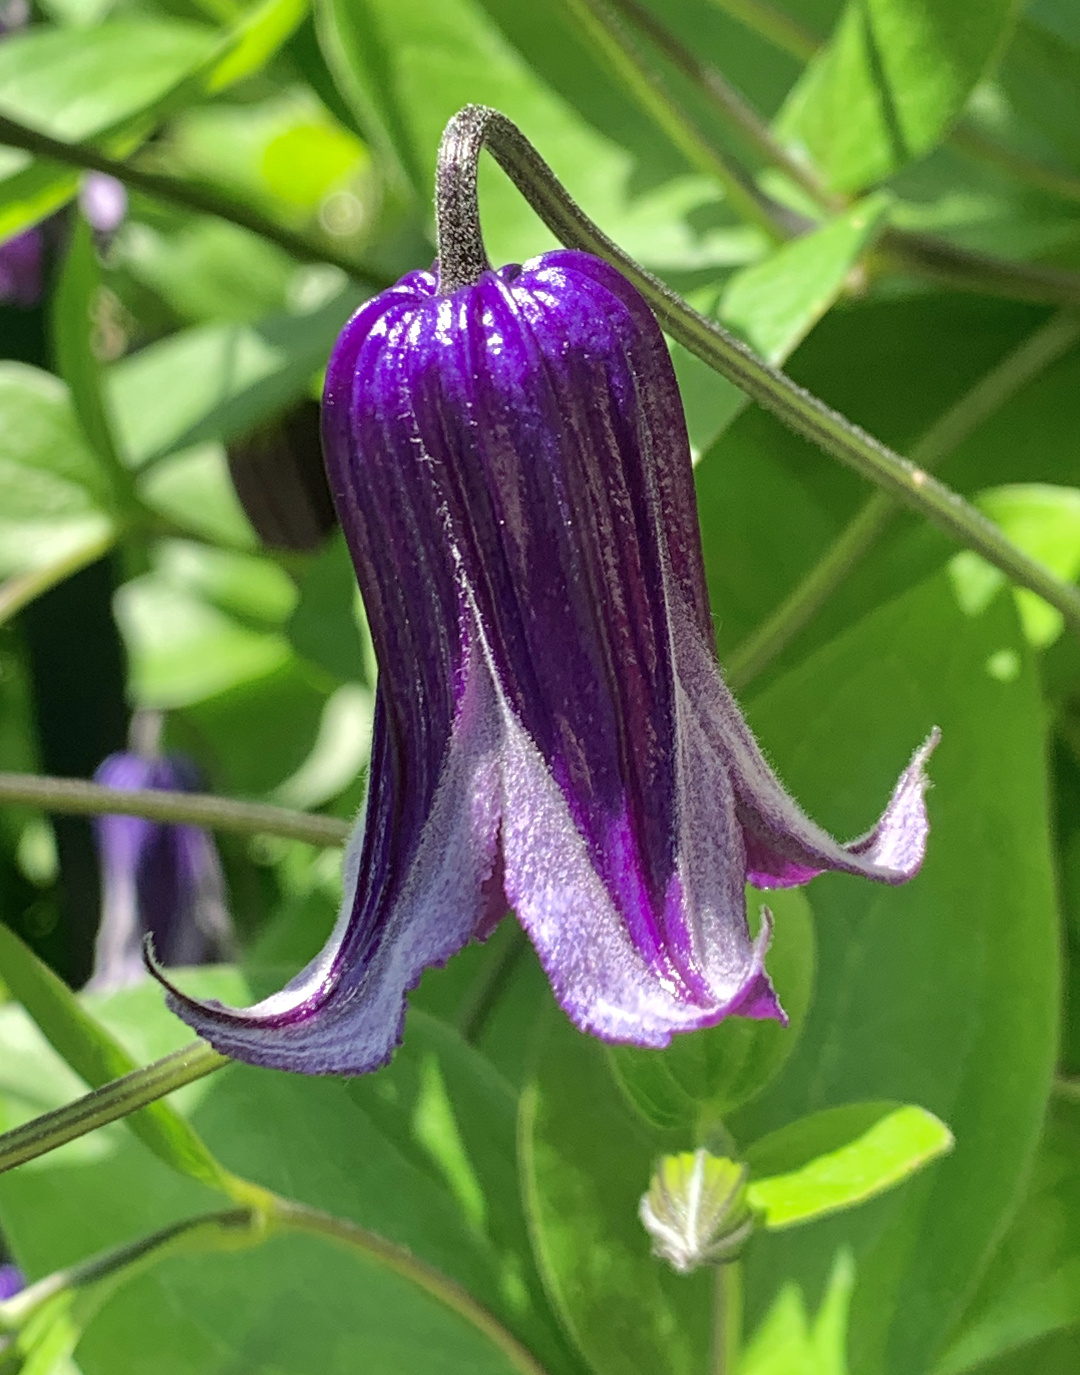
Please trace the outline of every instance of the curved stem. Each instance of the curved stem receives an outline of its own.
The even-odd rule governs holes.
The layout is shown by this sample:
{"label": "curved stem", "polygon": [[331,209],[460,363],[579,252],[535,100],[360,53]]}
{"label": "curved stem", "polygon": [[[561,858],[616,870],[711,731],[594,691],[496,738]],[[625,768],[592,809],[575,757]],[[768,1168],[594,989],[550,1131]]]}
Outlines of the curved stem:
{"label": "curved stem", "polygon": [[284,1198],[275,1198],[270,1208],[270,1219],[285,1228],[332,1240],[349,1248],[414,1283],[481,1332],[501,1351],[514,1369],[524,1375],[545,1375],[543,1369],[532,1355],[497,1318],[475,1300],[464,1288],[405,1249],[356,1224]]}
{"label": "curved stem", "polygon": [[166,1095],[223,1067],[230,1061],[204,1042],[196,1041],[167,1056],[96,1089],[74,1101],[0,1135],[0,1173],[19,1166],[79,1137],[128,1115]]}
{"label": "curved stem", "polygon": [[393,284],[384,274],[339,252],[331,246],[317,242],[277,224],[254,210],[230,200],[207,187],[175,178],[147,172],[127,162],[112,158],[89,145],[58,140],[5,116],[0,116],[0,143],[69,166],[106,173],[135,189],[168,203],[223,219],[274,243],[298,261],[330,263],[376,291]]}
{"label": "curved stem", "polygon": [[603,0],[561,0],[587,39],[601,52],[638,103],[680,151],[691,165],[719,181],[731,206],[747,221],[757,224],[773,241],[782,241],[805,226],[801,220],[760,192],[746,170],[715,148],[690,117],[671,96],[659,74],[641,56],[625,29]]}
{"label": "curved stem", "polygon": [[449,295],[463,287],[475,284],[491,266],[484,243],[480,218],[477,182],[479,158],[483,135],[475,121],[462,118],[462,113],[451,118],[444,131],[438,153],[436,175],[436,218],[439,295]]}
{"label": "curved stem", "polygon": [[[725,674],[733,689],[746,686],[783,652],[852,571],[899,511],[897,501],[879,492],[871,496],[785,600],[726,660]],[[911,460],[927,470],[953,451],[1032,379],[1063,354],[1080,338],[1080,317],[1061,311],[1026,339],[983,377],[931,426],[910,453]]]}
{"label": "curved stem", "polygon": [[1080,635],[1080,590],[1063,582],[1012,543],[995,524],[916,464],[900,456],[764,361],[725,329],[702,316],[615,245],[576,205],[538,153],[512,122],[494,110],[472,105],[454,118],[476,124],[475,141],[486,146],[543,221],[565,245],[596,254],[613,264],[643,293],[664,330],[802,436],[933,523],[962,546],[975,550],[1013,581],[1037,593],[1060,611],[1073,632]]}
{"label": "curved stem", "polygon": [[949,141],[961,151],[974,158],[1008,173],[1031,188],[1074,202],[1080,202],[1080,179],[1070,173],[1048,167],[992,139],[972,123],[962,120],[953,128]]}
{"label": "curved stem", "polygon": [[1058,307],[1080,307],[1080,273],[1029,263],[1004,259],[962,248],[937,236],[890,227],[877,240],[879,269],[914,272],[953,289],[992,295],[1002,298]]}
{"label": "curved stem", "polygon": [[350,830],[348,823],[332,817],[300,812],[265,804],[241,802],[213,795],[154,789],[115,789],[82,780],[0,772],[0,803],[21,803],[59,814],[90,815],[105,813],[131,815],[171,823],[190,824],[245,835],[267,834],[303,841],[312,845],[330,847],[344,845]]}

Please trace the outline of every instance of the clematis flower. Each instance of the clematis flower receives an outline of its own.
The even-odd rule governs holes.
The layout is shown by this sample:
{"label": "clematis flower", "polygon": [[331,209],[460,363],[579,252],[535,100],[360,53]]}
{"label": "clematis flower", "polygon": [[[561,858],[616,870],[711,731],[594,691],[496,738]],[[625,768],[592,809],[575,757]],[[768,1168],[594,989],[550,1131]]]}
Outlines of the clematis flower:
{"label": "clematis flower", "polygon": [[[124,815],[99,815],[94,822],[103,879],[102,916],[96,941],[90,989],[101,990],[126,985],[143,975],[142,946],[148,933],[165,963],[171,966],[201,964],[228,958],[233,954],[233,929],[224,898],[224,883],[216,847],[210,835],[201,828]],[[133,752],[117,752],[107,757],[94,774],[95,782],[121,789],[151,788],[195,792],[200,782],[193,762],[178,754],[146,756]]]}
{"label": "clematis flower", "polygon": [[401,1034],[407,990],[471,939],[488,934],[510,906],[532,940],[560,1003],[579,1028],[608,1040],[662,1048],[674,1033],[710,1026],[731,1015],[785,1020],[764,966],[772,919],[750,939],[743,885],[791,886],[831,869],[898,884],[919,870],[927,836],[923,766],[935,736],[917,752],[875,828],[844,846],[807,818],[772,773],[721,678],[715,655],[684,417],[664,338],[642,297],[611,265],[578,251],[556,251],[442,294],[435,274],[416,271],[361,308],[341,334],[327,369],[323,435],[330,484],[360,582],[380,667],[369,790],[363,821],[346,853],[344,907],[326,950],[280,992],[245,1010],[190,999],[170,984],[172,1008],[221,1051],[249,1062],[312,1073],[359,1074],[386,1062]]}
{"label": "clematis flower", "polygon": [[14,1264],[0,1264],[0,1302],[13,1297],[25,1287],[25,1283],[22,1273]]}

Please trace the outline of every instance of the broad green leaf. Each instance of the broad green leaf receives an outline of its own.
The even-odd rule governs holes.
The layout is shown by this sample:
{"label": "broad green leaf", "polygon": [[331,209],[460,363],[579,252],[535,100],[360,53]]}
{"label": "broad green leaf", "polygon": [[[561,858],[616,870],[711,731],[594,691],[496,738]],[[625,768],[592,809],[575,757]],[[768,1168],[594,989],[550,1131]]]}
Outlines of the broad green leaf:
{"label": "broad green leaf", "polygon": [[[6,39],[0,54],[0,111],[62,140],[93,140],[115,156],[126,156],[147,136],[156,122],[196,100],[258,70],[305,16],[307,0],[262,0],[223,32],[179,21],[128,17],[85,29],[38,28]],[[6,163],[0,186],[0,240],[10,236],[62,206],[76,191],[79,177],[69,169],[21,154],[17,163]]]}
{"label": "broad green leaf", "polygon": [[[953,1148],[953,1138],[945,1124],[919,1107],[888,1104],[830,1109],[800,1120],[753,1144],[746,1153],[754,1177],[748,1187],[748,1202],[762,1214],[765,1226],[772,1231],[809,1221],[858,1205],[900,1183]],[[859,1116],[858,1134],[822,1151],[822,1141],[847,1132]],[[786,1163],[782,1173],[774,1173],[778,1159]]]}
{"label": "broad green leaf", "polygon": [[309,562],[298,578],[299,599],[285,629],[297,653],[340,680],[374,683],[372,665],[365,656],[365,647],[358,622],[359,600],[355,575],[344,539],[339,532]]}
{"label": "broad green leaf", "polygon": [[226,452],[216,443],[202,443],[170,455],[155,463],[139,475],[136,486],[139,496],[147,507],[168,519],[185,532],[236,550],[255,550],[258,542],[229,477]]}
{"label": "broad green leaf", "polygon": [[[1018,546],[1066,581],[1074,581],[1080,571],[1080,489],[1042,484],[1016,484],[980,493],[976,504]],[[970,614],[980,613],[1006,582],[998,570],[971,551],[964,550],[952,559],[949,569],[961,603]],[[1061,635],[1065,623],[1062,614],[1026,588],[1013,589],[1025,634],[1030,644],[1044,649]]]}
{"label": "broad green leaf", "polygon": [[[759,263],[741,269],[726,284],[715,313],[718,319],[771,363],[781,365],[836,301],[858,259],[883,224],[890,204],[884,195],[869,197],[844,215],[782,247]],[[693,451],[700,457],[748,403],[746,396],[678,343],[672,343],[672,354],[683,399]]]}
{"label": "broad green leaf", "polygon": [[1025,1196],[964,1314],[959,1331],[934,1369],[934,1375],[956,1375],[981,1367],[985,1361],[1012,1353],[1050,1333],[1080,1326],[1080,1104],[1059,1097],[1052,1105]]}
{"label": "broad green leaf", "polygon": [[747,888],[747,908],[755,924],[761,904],[768,904],[775,918],[774,935],[766,963],[769,973],[791,1023],[787,1028],[773,1022],[732,1017],[714,1028],[675,1037],[664,1052],[617,1045],[609,1049],[620,1081],[637,1107],[653,1122],[662,1127],[681,1127],[695,1131],[722,1117],[761,1090],[793,1051],[810,1001],[814,975],[814,923],[806,898],[798,889],[760,893]]}
{"label": "broad green leaf", "polygon": [[849,1251],[842,1249],[835,1256],[817,1312],[810,1319],[804,1294],[798,1284],[788,1283],[779,1292],[768,1313],[746,1343],[737,1367],[737,1375],[825,1375],[848,1375],[847,1348],[848,1311],[855,1278],[853,1262]]}
{"label": "broad green leaf", "polygon": [[553,1011],[532,1080],[522,1099],[520,1134],[523,1188],[538,1260],[550,1294],[584,1358],[596,1375],[707,1375],[709,1359],[713,1281],[707,1268],[682,1277],[650,1255],[648,1237],[638,1218],[638,1206],[659,1155],[685,1147],[685,1138],[662,1133],[634,1114],[614,1084],[603,1047],[574,1030],[561,1013]]}
{"label": "broad green leaf", "polygon": [[1080,42],[1069,41],[1025,16],[1002,60],[1000,74],[1001,86],[1016,113],[1046,141],[1052,156],[1040,159],[1052,163],[1058,159],[1073,169],[1080,167],[1080,134],[1077,123],[1080,112]]}
{"label": "broad green leaf", "polygon": [[52,566],[77,565],[82,555],[100,553],[111,541],[113,525],[107,513],[109,495],[101,469],[80,432],[65,386],[54,376],[19,363],[0,363],[0,578],[38,573]]}
{"label": "broad green leaf", "polygon": [[849,0],[829,42],[810,63],[778,117],[777,131],[799,156],[810,158],[834,189],[856,190],[876,183],[934,147],[1002,46],[1018,10],[1017,0],[955,0],[930,6],[919,0]]}
{"label": "broad green leaf", "polygon": [[[98,1087],[137,1068],[136,1061],[53,972],[36,957],[6,926],[0,924],[0,976],[14,997],[21,1002],[55,1050],[90,1087]],[[209,1187],[231,1193],[228,1176],[192,1128],[169,1103],[159,1100],[125,1119],[132,1130],[151,1151],[173,1169]]]}
{"label": "broad green leaf", "polygon": [[[958,610],[947,582],[940,577],[877,611],[783,677],[751,704],[749,718],[788,786],[812,815],[839,835],[859,834],[877,813],[909,751],[934,723],[942,728],[942,744],[931,762],[930,837],[926,864],[917,879],[895,890],[836,876],[818,878],[808,891],[818,924],[818,990],[798,1045],[772,1086],[728,1123],[739,1141],[752,1141],[802,1116],[866,1098],[918,1103],[950,1126],[958,1144],[951,1156],[901,1189],[821,1225],[758,1239],[746,1259],[750,1325],[769,1308],[778,1284],[789,1278],[811,1293],[823,1246],[850,1245],[858,1277],[853,1299],[850,1356],[854,1371],[900,1375],[927,1366],[959,1314],[941,1295],[964,1295],[1014,1205],[1038,1139],[1057,1048],[1058,924],[1049,851],[1043,715],[1034,674],[1009,604],[1000,600],[974,620]],[[988,661],[1003,650],[1015,654],[1020,671],[1008,682],[994,675]]]}
{"label": "broad green leaf", "polygon": [[[262,1185],[361,1224],[409,1249],[462,1284],[535,1351],[548,1375],[576,1375],[577,1369],[554,1325],[530,1257],[514,1172],[514,1096],[478,1055],[429,1019],[414,1016],[394,1064],[377,1074],[348,1082],[232,1067],[180,1094],[202,1136],[231,1168],[252,1173]],[[76,1356],[84,1375],[248,1371],[256,1375],[310,1375],[313,1365],[334,1375],[351,1375],[358,1369],[505,1375],[512,1369],[474,1330],[406,1282],[334,1245],[281,1236],[267,1246],[235,1256],[168,1260],[117,1294],[92,1324]],[[0,1179],[0,1219],[20,1261],[33,1277],[196,1211],[188,1181],[179,1180],[112,1128]],[[94,1001],[103,1021],[143,1059],[165,1053],[191,1035],[164,1007],[160,990],[149,982]],[[48,1102],[55,1058],[29,1035],[16,1009],[0,1009],[2,1044],[19,1049],[0,1068],[0,1112],[7,1109],[11,1071],[18,1066]],[[222,986],[223,971],[184,971],[183,980],[201,993],[243,1002],[260,991]],[[46,1203],[62,1185],[70,1210],[63,1216]]]}
{"label": "broad green leaf", "polygon": [[289,645],[280,634],[250,629],[162,575],[150,573],[129,581],[117,592],[115,610],[129,656],[132,697],[142,707],[164,709],[188,706],[251,680],[267,676],[289,661]]}
{"label": "broad green leaf", "polygon": [[306,393],[313,375],[324,366],[335,338],[361,297],[349,286],[327,304],[307,314],[272,316],[254,325],[213,324],[182,331],[120,361],[110,370],[109,387],[123,451],[136,466],[207,440],[227,442],[283,410]]}

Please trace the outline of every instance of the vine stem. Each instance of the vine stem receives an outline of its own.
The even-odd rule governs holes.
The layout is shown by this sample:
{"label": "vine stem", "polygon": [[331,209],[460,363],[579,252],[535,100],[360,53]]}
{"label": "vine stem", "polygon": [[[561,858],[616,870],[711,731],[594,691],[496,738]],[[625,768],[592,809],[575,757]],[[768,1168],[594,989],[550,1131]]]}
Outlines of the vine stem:
{"label": "vine stem", "polygon": [[166,1095],[225,1066],[230,1061],[205,1042],[196,1041],[150,1064],[139,1068],[71,1102],[0,1135],[0,1173],[17,1167],[79,1137],[128,1115]]}
{"label": "vine stem", "polygon": [[349,824],[337,818],[296,811],[265,804],[243,802],[214,795],[154,789],[117,789],[78,779],[0,772],[0,802],[24,804],[61,814],[90,815],[106,813],[130,815],[164,822],[195,825],[245,835],[274,835],[324,847],[343,846],[350,832]]}
{"label": "vine stem", "polygon": [[448,128],[466,134],[477,149],[485,145],[542,220],[564,245],[601,256],[624,273],[648,301],[664,330],[794,430],[846,466],[920,514],[961,545],[979,553],[1014,582],[1036,593],[1059,610],[1073,633],[1080,635],[1080,590],[1060,580],[1042,564],[1026,555],[980,512],[916,464],[900,456],[773,367],[720,325],[706,319],[616,246],[578,207],[534,148],[509,119],[488,107],[468,106],[454,117]]}
{"label": "vine stem", "polygon": [[299,262],[330,263],[374,290],[381,290],[392,284],[391,279],[376,269],[341,253],[331,245],[317,242],[284,227],[254,210],[234,202],[207,187],[176,178],[144,171],[128,162],[112,158],[89,145],[59,140],[5,116],[0,116],[0,143],[69,166],[102,172],[159,200],[225,220],[246,229],[275,244]]}
{"label": "vine stem", "polygon": [[[865,555],[897,514],[898,504],[892,497],[879,492],[870,497],[800,582],[766,620],[725,659],[725,675],[733,689],[746,686],[786,649]],[[911,461],[927,469],[940,462],[1037,375],[1074,345],[1080,336],[1080,316],[1059,311],[986,374],[930,427],[910,453]]]}
{"label": "vine stem", "polygon": [[512,1368],[524,1375],[546,1375],[536,1359],[501,1322],[456,1282],[419,1259],[403,1247],[394,1244],[361,1226],[296,1202],[275,1196],[270,1206],[271,1220],[288,1229],[332,1240],[347,1247],[416,1284],[483,1333],[507,1358]]}
{"label": "vine stem", "polygon": [[716,1266],[713,1295],[713,1325],[710,1375],[736,1375],[741,1344],[742,1306],[743,1299],[741,1266],[737,1260]]}

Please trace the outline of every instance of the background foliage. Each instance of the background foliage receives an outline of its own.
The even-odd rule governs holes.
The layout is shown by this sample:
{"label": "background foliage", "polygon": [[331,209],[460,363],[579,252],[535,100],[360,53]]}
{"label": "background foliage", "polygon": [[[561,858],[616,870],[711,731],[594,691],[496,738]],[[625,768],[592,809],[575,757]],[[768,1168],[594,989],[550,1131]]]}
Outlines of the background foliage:
{"label": "background foliage", "polygon": [[[166,742],[195,756],[215,792],[351,818],[362,799],[375,669],[340,533],[309,554],[273,552],[261,542],[230,485],[226,455],[319,392],[321,367],[347,314],[381,282],[432,259],[431,184],[440,129],[464,103],[493,104],[517,122],[594,220],[634,257],[854,421],[905,453],[948,417],[938,472],[1064,580],[1080,573],[1080,271],[1080,12],[1070,0],[641,0],[531,0],[46,0],[0,40],[0,166],[0,235],[45,222],[49,280],[38,306],[0,306],[0,770],[87,776],[122,739],[133,707],[166,712]],[[745,1254],[740,1375],[1064,1375],[1080,1366],[1080,728],[1080,646],[1058,614],[912,514],[863,513],[867,487],[674,344],[690,429],[718,647],[764,746],[803,805],[838,834],[862,829],[916,743],[937,723],[930,857],[918,881],[895,891],[831,876],[777,902],[777,958],[805,1015],[776,1048],[728,1026],[681,1040],[667,1056],[610,1052],[570,1031],[512,924],[423,981],[394,1064],[360,1081],[312,1081],[233,1065],[172,1100],[228,1172],[397,1242],[470,1293],[552,1375],[696,1375],[720,1367],[711,1347],[714,1277],[673,1275],[651,1257],[635,1209],[657,1155],[699,1144],[703,1103],[723,1113],[729,1151],[783,1161],[771,1134],[808,1115],[857,1103],[918,1103],[950,1126],[954,1153],[865,1207],[751,1241]],[[37,1372],[74,1353],[83,1375],[509,1371],[526,1367],[422,1285],[366,1252],[286,1230],[182,1248],[64,1312],[66,1338],[25,1358]],[[0,1177],[0,1225],[14,1257],[33,1280],[222,1204],[210,1185],[182,1175],[118,1123]],[[193,973],[192,986],[240,1001],[276,986],[322,943],[338,906],[338,852],[279,838],[220,838],[243,954],[239,969]],[[99,891],[88,823],[13,805],[0,810],[0,918],[75,988],[88,976]],[[0,1128],[77,1097],[88,1080],[1,960]],[[80,151],[46,157],[19,129],[92,149],[133,169],[127,220],[106,243],[79,216]],[[148,985],[84,1002],[137,1063],[183,1045],[188,1035]],[[500,171],[482,168],[484,230],[495,261],[530,258],[555,242]],[[846,537],[815,614],[784,621],[786,602]]]}

